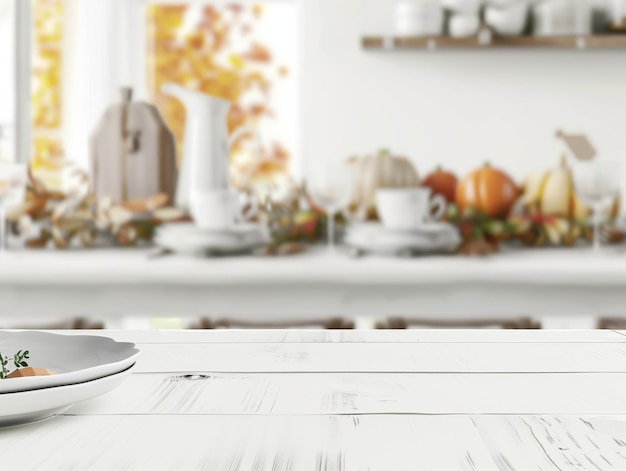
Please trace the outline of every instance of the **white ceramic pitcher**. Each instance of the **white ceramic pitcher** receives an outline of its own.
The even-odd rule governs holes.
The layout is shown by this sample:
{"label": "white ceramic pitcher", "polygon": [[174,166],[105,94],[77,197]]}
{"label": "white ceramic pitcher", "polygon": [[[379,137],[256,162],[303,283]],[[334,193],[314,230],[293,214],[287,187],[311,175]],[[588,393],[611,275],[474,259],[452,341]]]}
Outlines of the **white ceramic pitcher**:
{"label": "white ceramic pitcher", "polygon": [[256,140],[256,160],[259,160],[260,154],[259,136],[254,128],[246,127],[239,127],[229,138],[227,123],[227,115],[231,106],[231,102],[199,92],[190,90],[173,83],[167,83],[162,86],[162,91],[182,102],[186,109],[187,116],[184,143],[184,150],[177,188],[176,199],[176,206],[183,209],[190,210],[193,195],[201,195],[211,192],[228,190],[230,186],[229,161],[229,150],[232,144],[243,134],[250,133],[254,135]]}

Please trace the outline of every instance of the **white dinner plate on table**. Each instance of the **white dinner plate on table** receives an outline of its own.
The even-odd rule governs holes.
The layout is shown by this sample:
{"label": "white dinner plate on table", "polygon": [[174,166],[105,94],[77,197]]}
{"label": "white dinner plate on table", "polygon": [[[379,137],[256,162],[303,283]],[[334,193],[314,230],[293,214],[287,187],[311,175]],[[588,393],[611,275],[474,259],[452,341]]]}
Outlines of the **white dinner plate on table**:
{"label": "white dinner plate on table", "polygon": [[230,254],[247,252],[264,247],[270,242],[269,230],[266,226],[258,224],[241,224],[228,229],[220,230],[204,230],[199,228],[192,223],[178,223],[161,226],[157,230],[155,242],[158,246],[175,252],[194,255],[200,253]]}
{"label": "white dinner plate on table", "polygon": [[8,367],[10,372],[15,369],[11,357],[20,350],[29,352],[28,366],[47,369],[56,373],[56,375],[13,378],[0,380],[0,394],[78,383],[120,372],[135,363],[140,352],[133,343],[119,342],[107,337],[84,335],[64,335],[33,331],[0,331],[0,353],[9,359]]}
{"label": "white dinner plate on table", "polygon": [[404,252],[419,253],[429,253],[452,252],[458,248],[462,241],[460,233],[454,225],[446,223],[431,223],[415,230],[403,230],[389,229],[379,223],[362,223],[349,226],[344,240],[347,245],[363,251],[384,254],[396,254]]}
{"label": "white dinner plate on table", "polygon": [[[122,371],[105,376],[73,384],[47,387],[25,391],[0,393],[0,427],[4,427],[24,424],[45,419],[61,413],[78,403],[98,397],[111,391],[120,385],[132,371],[134,364],[132,364]],[[13,381],[9,379],[0,381]]]}

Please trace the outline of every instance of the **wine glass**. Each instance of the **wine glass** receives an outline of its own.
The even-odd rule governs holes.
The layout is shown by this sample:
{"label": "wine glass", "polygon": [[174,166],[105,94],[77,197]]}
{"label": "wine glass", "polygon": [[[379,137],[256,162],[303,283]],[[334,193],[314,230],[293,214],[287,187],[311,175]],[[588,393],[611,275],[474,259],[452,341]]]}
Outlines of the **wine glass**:
{"label": "wine glass", "polygon": [[6,253],[8,242],[8,236],[6,226],[6,217],[7,209],[20,205],[24,201],[27,178],[27,165],[0,162],[0,254]]}
{"label": "wine glass", "polygon": [[596,252],[601,249],[601,241],[600,230],[602,219],[602,209],[606,204],[614,201],[619,194],[621,181],[621,168],[618,162],[593,159],[595,160],[576,162],[572,168],[573,181],[575,189],[577,195],[582,201],[593,209],[593,223],[594,227],[593,248]]}
{"label": "wine glass", "polygon": [[323,163],[308,172],[309,176],[307,180],[307,189],[311,197],[316,204],[326,211],[328,220],[327,226],[328,236],[328,252],[332,254],[336,252],[335,239],[335,219],[338,214],[348,206],[353,195],[353,187],[354,175],[353,170],[347,162],[340,162],[336,163]]}

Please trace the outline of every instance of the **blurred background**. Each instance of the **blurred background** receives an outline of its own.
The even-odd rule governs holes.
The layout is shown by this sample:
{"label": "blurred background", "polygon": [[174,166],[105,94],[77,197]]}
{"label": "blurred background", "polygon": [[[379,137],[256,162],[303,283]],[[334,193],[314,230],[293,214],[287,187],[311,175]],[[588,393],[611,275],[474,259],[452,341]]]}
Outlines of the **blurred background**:
{"label": "blurred background", "polygon": [[277,326],[339,328],[477,327],[532,328],[620,327],[626,298],[623,247],[626,234],[621,198],[626,179],[623,169],[626,54],[626,0],[270,0],[266,1],[162,0],[0,0],[0,191],[3,251],[0,263],[5,326],[39,325],[204,328]]}

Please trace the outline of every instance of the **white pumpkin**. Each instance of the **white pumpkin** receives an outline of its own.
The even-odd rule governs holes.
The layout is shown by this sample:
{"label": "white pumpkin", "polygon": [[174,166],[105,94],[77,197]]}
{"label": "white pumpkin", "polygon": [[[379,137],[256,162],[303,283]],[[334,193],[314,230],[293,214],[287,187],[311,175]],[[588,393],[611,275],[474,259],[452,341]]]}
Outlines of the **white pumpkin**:
{"label": "white pumpkin", "polygon": [[354,213],[355,217],[360,220],[377,219],[376,202],[376,193],[379,188],[389,188],[420,187],[420,181],[418,172],[410,161],[403,157],[393,156],[387,151],[382,151],[377,155],[351,159],[350,163],[354,166],[356,174],[354,194],[350,206],[350,211]]}
{"label": "white pumpkin", "polygon": [[549,171],[536,172],[528,176],[522,185],[524,202],[531,210],[545,216],[553,216],[578,220],[584,220],[590,216],[590,209],[575,195],[571,171],[567,165],[566,158],[563,157],[559,167]]}

